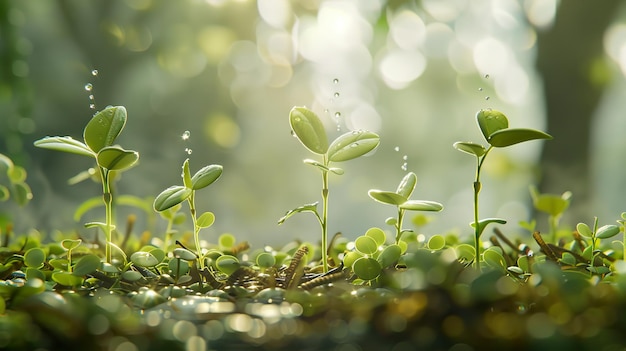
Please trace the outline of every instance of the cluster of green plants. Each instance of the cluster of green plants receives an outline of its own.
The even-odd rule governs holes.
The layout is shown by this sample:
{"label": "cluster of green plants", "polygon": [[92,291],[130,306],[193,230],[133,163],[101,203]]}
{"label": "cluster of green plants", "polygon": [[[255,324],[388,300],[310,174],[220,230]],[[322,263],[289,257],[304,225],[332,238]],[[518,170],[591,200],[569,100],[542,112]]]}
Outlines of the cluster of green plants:
{"label": "cluster of green plants", "polygon": [[[506,224],[506,219],[479,217],[480,174],[487,156],[492,150],[552,136],[538,130],[510,128],[506,115],[491,109],[478,111],[476,121],[489,147],[470,142],[456,142],[453,147],[476,157],[472,227],[474,235],[467,242],[455,235],[434,234],[428,237],[404,227],[407,211],[441,212],[444,205],[433,201],[411,199],[417,184],[417,174],[408,171],[394,191],[371,189],[368,194],[375,202],[395,206],[398,214],[383,221],[391,230],[373,227],[352,241],[338,234],[329,239],[329,175],[343,176],[344,171],[333,164],[365,156],[380,145],[379,135],[369,131],[350,131],[329,142],[320,117],[305,107],[293,107],[288,118],[296,140],[321,160],[305,159],[303,163],[315,167],[322,176],[321,213],[316,202],[297,207],[278,220],[279,225],[296,213],[312,212],[321,227],[321,243],[291,242],[280,248],[266,247],[255,249],[226,232],[212,242],[200,241],[200,231],[213,225],[216,216],[210,211],[200,212],[196,206],[197,191],[208,187],[222,177],[222,165],[208,165],[191,174],[189,158],[182,164],[182,185],[172,185],[150,200],[118,196],[113,189],[118,174],[136,165],[140,153],[114,144],[128,120],[125,107],[108,107],[94,115],[84,129],[83,142],[69,137],[46,137],[35,142],[37,147],[92,157],[96,166],[75,179],[91,177],[102,183],[102,198],[89,199],[77,209],[76,218],[92,208],[104,206],[104,222],[88,222],[85,227],[104,235],[104,239],[87,239],[79,233],[54,232],[47,236],[35,231],[5,237],[0,248],[0,348],[52,347],[64,339],[76,341],[83,337],[101,341],[116,334],[134,342],[136,349],[148,347],[145,340],[134,340],[139,333],[162,333],[173,325],[164,322],[173,314],[183,318],[218,320],[224,330],[223,337],[212,340],[216,346],[237,336],[253,346],[298,346],[298,338],[285,334],[288,327],[270,319],[252,307],[256,304],[281,307],[276,312],[291,323],[303,323],[300,316],[353,325],[342,338],[328,336],[316,341],[321,346],[327,343],[378,342],[367,338],[368,331],[384,331],[381,337],[405,335],[413,328],[426,328],[428,318],[439,324],[428,348],[472,342],[476,338],[518,341],[530,335],[531,343],[558,342],[574,327],[593,318],[585,310],[593,305],[596,312],[610,314],[611,304],[626,296],[626,211],[615,224],[600,225],[597,217],[592,226],[581,222],[572,230],[560,228],[560,218],[569,206],[571,192],[561,195],[543,194],[531,186],[530,193],[535,210],[549,214],[548,235],[540,234],[536,220],[519,224],[533,234],[531,243],[501,232],[496,226],[488,241],[481,239],[488,224]],[[132,205],[149,214],[158,213],[168,225],[163,233],[133,235],[134,218],[128,218],[126,231],[118,230],[115,207],[119,204]],[[1,154],[0,163],[7,171],[8,185],[0,185],[0,199],[24,204],[32,195],[25,182],[26,172]],[[227,314],[252,318],[263,326],[262,333],[251,327],[231,326]],[[71,332],[76,323],[63,319],[81,308],[91,312],[75,312],[88,325],[97,324],[77,335]],[[35,329],[44,341],[33,341],[23,336]],[[610,331],[621,319],[602,320]],[[517,323],[525,324],[523,331],[506,329]],[[170,331],[164,348],[177,340]],[[477,314],[475,306],[484,304],[492,306]],[[62,317],[54,327],[48,314]],[[99,324],[88,318],[94,315],[103,316]],[[157,322],[147,317],[153,311],[159,315]],[[191,231],[185,230],[187,217],[191,219]],[[589,333],[590,340],[602,333]],[[623,240],[612,240],[621,232]],[[576,295],[568,289],[584,290]]]}

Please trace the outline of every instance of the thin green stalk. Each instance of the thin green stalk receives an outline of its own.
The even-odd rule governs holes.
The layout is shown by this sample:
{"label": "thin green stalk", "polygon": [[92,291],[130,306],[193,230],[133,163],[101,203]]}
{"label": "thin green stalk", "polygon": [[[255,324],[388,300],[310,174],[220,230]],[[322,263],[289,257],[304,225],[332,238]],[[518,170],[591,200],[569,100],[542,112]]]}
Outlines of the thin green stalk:
{"label": "thin green stalk", "polygon": [[480,157],[477,157],[477,168],[476,177],[475,181],[473,185],[474,191],[473,201],[474,211],[474,237],[475,259],[474,265],[476,269],[480,268],[479,262],[480,260],[480,237],[481,233],[479,225],[479,194],[482,186],[480,180],[480,175],[483,163],[490,150],[494,147],[490,146],[486,151],[485,154]]}
{"label": "thin green stalk", "polygon": [[[320,223],[322,228],[322,251],[323,271],[324,273],[328,272],[327,241],[327,235],[328,229],[327,225],[328,203],[329,190],[328,181],[328,171],[322,171],[322,178],[323,182],[322,193],[322,218]],[[324,155],[324,165],[327,165],[329,163]]]}
{"label": "thin green stalk", "polygon": [[551,216],[553,215],[549,216],[549,220],[552,236],[552,242],[555,244],[557,244],[557,234],[558,220],[558,216]]}
{"label": "thin green stalk", "polygon": [[200,264],[200,268],[203,269],[204,267],[204,261],[202,258],[202,252],[199,239],[199,232],[201,228],[197,224],[196,212],[195,205],[195,192],[192,190],[191,194],[187,200],[188,200],[194,231],[194,237],[196,249],[197,256],[199,257]]}
{"label": "thin green stalk", "polygon": [[102,178],[103,192],[103,199],[105,206],[105,234],[106,238],[105,251],[105,256],[106,262],[110,264],[112,261],[111,245],[112,239],[112,197],[110,185],[109,171],[107,169],[100,167],[101,174]]}
{"label": "thin green stalk", "polygon": [[399,208],[398,209],[398,221],[396,224],[397,233],[396,234],[396,244],[399,244],[401,238],[402,230],[402,226],[404,214],[404,210]]}

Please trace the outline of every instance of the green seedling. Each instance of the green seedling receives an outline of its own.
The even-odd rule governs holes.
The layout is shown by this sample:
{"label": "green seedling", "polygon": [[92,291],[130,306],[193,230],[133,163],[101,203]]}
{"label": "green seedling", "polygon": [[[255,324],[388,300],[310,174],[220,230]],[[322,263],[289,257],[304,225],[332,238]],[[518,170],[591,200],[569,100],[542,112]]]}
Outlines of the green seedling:
{"label": "green seedling", "polygon": [[364,235],[360,236],[355,240],[354,245],[355,250],[346,253],[343,263],[345,268],[351,268],[358,279],[353,284],[371,283],[380,276],[384,269],[393,266],[399,259],[402,253],[402,247],[397,244],[385,245],[386,241],[386,236],[383,230],[379,228],[370,228]]}
{"label": "green seedling", "polygon": [[198,217],[195,202],[195,192],[212,184],[221,176],[223,169],[222,165],[210,165],[204,167],[191,176],[189,165],[189,159],[186,159],[183,164],[183,171],[181,175],[183,179],[183,185],[177,185],[169,187],[159,194],[154,201],[154,209],[158,212],[163,212],[185,201],[188,203],[194,229],[194,237],[196,249],[196,253],[200,259],[200,267],[204,269],[204,262],[202,249],[200,245],[199,234],[201,229],[210,227],[214,223],[215,217],[212,212],[204,212]]}
{"label": "green seedling", "polygon": [[[32,198],[32,192],[30,186],[26,183],[27,173],[23,167],[15,165],[9,157],[3,154],[0,154],[0,202],[6,201],[12,198],[19,206],[25,206]],[[5,182],[5,176],[8,181],[8,183]]]}
{"label": "green seedling", "polygon": [[101,226],[104,230],[106,236],[105,257],[107,264],[112,262],[112,233],[114,229],[113,218],[113,193],[111,187],[112,180],[116,172],[120,172],[129,168],[137,163],[139,155],[136,151],[128,150],[113,144],[126,124],[127,116],[126,109],[122,106],[110,106],[95,114],[85,127],[83,134],[84,143],[67,136],[45,137],[34,142],[35,146],[48,149],[72,153],[93,158],[96,161],[102,186],[103,200],[105,207],[105,223]]}
{"label": "green seedling", "polygon": [[322,261],[324,273],[328,271],[327,237],[328,229],[327,223],[329,190],[328,181],[330,172],[341,176],[344,172],[341,168],[330,167],[331,162],[343,162],[363,156],[377,147],[379,143],[379,136],[372,132],[360,130],[345,133],[329,143],[324,126],[318,116],[312,111],[304,107],[295,107],[290,111],[289,120],[293,134],[303,145],[307,149],[314,154],[322,156],[321,162],[305,158],[304,163],[311,165],[319,169],[322,175],[322,215],[317,212],[317,203],[308,204],[289,211],[277,222],[281,224],[292,215],[299,212],[310,212],[314,213],[321,227],[322,235]]}
{"label": "green seedling", "polygon": [[490,146],[486,148],[482,145],[471,142],[457,142],[452,145],[458,150],[472,155],[476,157],[477,163],[475,180],[473,184],[473,197],[474,219],[471,225],[474,229],[475,267],[479,267],[480,249],[480,236],[488,224],[493,223],[498,223],[503,224],[507,222],[504,219],[494,218],[479,219],[479,195],[482,185],[480,181],[480,176],[483,164],[490,151],[494,148],[501,148],[506,147],[527,141],[541,139],[552,139],[550,135],[541,131],[530,129],[525,129],[509,128],[508,118],[501,112],[489,109],[479,111],[476,116],[477,122],[482,134]]}
{"label": "green seedling", "polygon": [[620,227],[615,225],[605,225],[599,228],[598,227],[598,218],[595,216],[593,230],[585,223],[578,223],[576,227],[577,231],[581,236],[590,240],[590,245],[585,248],[583,252],[583,257],[589,260],[590,264],[587,268],[591,273],[602,274],[607,274],[610,270],[606,267],[602,266],[598,267],[595,264],[596,257],[600,254],[600,250],[597,250],[602,239],[608,239],[620,233]]}
{"label": "green seedling", "polygon": [[622,258],[623,261],[626,261],[626,212],[622,212],[621,215],[621,219],[617,221],[620,225],[621,230],[623,234],[622,247],[623,247]]}
{"label": "green seedling", "polygon": [[369,190],[368,195],[377,202],[396,206],[398,213],[397,218],[391,218],[387,219],[386,223],[393,226],[396,230],[396,244],[399,244],[402,235],[406,230],[402,229],[403,220],[405,211],[431,211],[438,212],[443,209],[443,205],[436,202],[424,200],[411,200],[409,199],[415,188],[417,180],[415,173],[409,172],[404,177],[399,184],[395,192],[373,189]]}
{"label": "green seedling", "polygon": [[568,191],[564,192],[562,195],[548,194],[540,194],[536,187],[531,186],[530,191],[534,207],[537,210],[548,214],[548,218],[550,229],[551,238],[553,243],[556,243],[559,223],[562,216],[569,206],[572,193]]}

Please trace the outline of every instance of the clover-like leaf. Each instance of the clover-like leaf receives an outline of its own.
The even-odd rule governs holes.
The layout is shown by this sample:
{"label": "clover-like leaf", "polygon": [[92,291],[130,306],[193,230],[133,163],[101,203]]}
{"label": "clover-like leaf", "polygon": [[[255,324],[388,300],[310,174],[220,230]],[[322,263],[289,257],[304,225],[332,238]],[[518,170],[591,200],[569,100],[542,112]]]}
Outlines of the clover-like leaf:
{"label": "clover-like leaf", "polygon": [[432,211],[437,212],[443,210],[443,205],[437,202],[424,200],[408,200],[399,206],[400,209],[415,211]]}
{"label": "clover-like leaf", "polygon": [[430,250],[434,250],[437,251],[442,249],[445,247],[446,243],[445,237],[441,235],[433,235],[428,241],[427,245]]}
{"label": "clover-like leaf", "polygon": [[46,254],[43,249],[38,247],[34,247],[26,251],[24,255],[24,263],[27,267],[40,268],[44,263],[46,258]]}
{"label": "clover-like leaf", "polygon": [[179,258],[185,260],[192,261],[196,259],[197,259],[197,255],[194,253],[184,248],[176,248],[173,250],[173,254],[175,258]]}
{"label": "clover-like leaf", "polygon": [[482,109],[477,113],[476,117],[478,124],[485,139],[488,141],[494,132],[508,128],[508,120],[506,116],[501,112],[496,110],[488,109]]}
{"label": "clover-like leaf", "polygon": [[454,148],[460,151],[479,157],[483,156],[486,152],[486,150],[482,145],[470,142],[455,142],[453,145]]}
{"label": "clover-like leaf", "polygon": [[197,190],[204,188],[215,182],[221,175],[223,171],[223,166],[219,165],[209,165],[202,168],[194,174],[191,179],[192,189]]}
{"label": "clover-like leaf", "polygon": [[61,245],[64,249],[68,250],[72,250],[77,247],[82,243],[82,240],[80,239],[65,239],[61,241]]}
{"label": "clover-like leaf", "polygon": [[368,153],[377,147],[380,142],[380,137],[375,133],[363,130],[348,132],[340,136],[331,143],[328,150],[328,159],[333,162],[341,162],[357,158]]}
{"label": "clover-like leaf", "polygon": [[139,158],[139,154],[135,151],[122,149],[121,147],[117,146],[109,146],[111,147],[106,147],[100,150],[97,155],[97,162],[99,166],[111,171],[116,170],[121,170],[126,169],[132,166],[137,162]]}
{"label": "clover-like leaf", "polygon": [[321,155],[326,153],[328,149],[328,141],[325,129],[319,117],[312,111],[304,107],[294,107],[290,112],[289,121],[290,119],[290,125],[295,135],[306,148],[313,153]]}
{"label": "clover-like leaf", "polygon": [[378,251],[378,245],[375,240],[375,239],[369,236],[359,236],[355,241],[355,246],[358,251],[364,254],[368,255],[372,255],[376,252]]}
{"label": "clover-like leaf", "polygon": [[384,191],[382,190],[372,189],[367,192],[369,196],[376,201],[386,204],[394,205],[399,206],[404,203],[408,200],[406,197],[395,192]]}
{"label": "clover-like leaf", "polygon": [[317,208],[318,202],[314,202],[316,203],[308,204],[304,205],[291,210],[287,211],[285,215],[278,220],[278,224],[283,224],[285,221],[287,219],[293,215],[297,213],[304,212],[312,212],[317,215]]}
{"label": "clover-like leaf", "polygon": [[159,261],[152,253],[144,251],[138,251],[134,253],[133,253],[130,258],[133,263],[138,266],[145,267],[151,267],[156,266],[159,262]]}
{"label": "clover-like leaf", "polygon": [[592,231],[588,225],[584,223],[578,223],[576,227],[578,233],[584,237],[589,238],[591,238],[593,233],[592,232]]}
{"label": "clover-like leaf", "polygon": [[[478,235],[480,236],[486,227],[491,223],[506,224],[507,222],[506,220],[499,218],[487,218],[478,221]],[[475,228],[475,223],[473,222],[469,225],[473,228]]]}
{"label": "clover-like leaf", "polygon": [[398,261],[402,254],[402,250],[400,246],[396,244],[392,244],[384,248],[380,253],[376,259],[380,264],[382,268],[390,267],[396,262]]}
{"label": "clover-like leaf", "polygon": [[189,188],[182,186],[171,186],[159,194],[155,199],[153,205],[154,209],[158,212],[164,211],[172,207],[181,203],[187,199],[191,194],[193,190]]}
{"label": "clover-like leaf", "polygon": [[215,264],[218,270],[228,275],[234,273],[241,265],[239,261],[235,256],[229,255],[221,255],[216,259]]}
{"label": "clover-like leaf", "polygon": [[209,227],[214,223],[215,219],[215,215],[211,212],[205,212],[199,217],[198,218],[196,222],[197,226],[201,228],[205,228]]}
{"label": "clover-like leaf", "polygon": [[380,264],[376,259],[368,257],[362,257],[355,260],[352,267],[354,272],[360,279],[368,281],[376,278],[382,273],[382,268]]}
{"label": "clover-like leaf", "polygon": [[399,184],[396,193],[408,199],[410,197],[414,190],[417,182],[417,176],[412,172],[408,172],[403,178]]}
{"label": "clover-like leaf", "polygon": [[552,139],[552,136],[544,132],[532,129],[509,129],[499,130],[491,134],[488,140],[489,144],[495,147],[505,147],[520,143],[527,141],[541,139]]}
{"label": "clover-like leaf", "polygon": [[92,151],[97,153],[105,147],[112,146],[115,140],[125,125],[127,117],[126,109],[122,106],[109,106],[92,117],[85,128],[83,134],[85,142]]}
{"label": "clover-like leaf", "polygon": [[62,137],[57,136],[53,137],[48,136],[34,142],[34,146],[41,148],[65,152],[92,157],[96,158],[96,153],[91,150],[87,145],[80,141],[74,139],[68,136]]}
{"label": "clover-like leaf", "polygon": [[59,284],[63,286],[67,286],[69,287],[81,285],[83,281],[83,278],[72,274],[73,273],[65,272],[54,272],[51,276],[52,280]]}
{"label": "clover-like leaf", "polygon": [[614,225],[605,225],[599,228],[598,228],[595,237],[601,239],[607,239],[612,237],[620,233],[620,229],[618,226]]}
{"label": "clover-like leaf", "polygon": [[101,261],[99,257],[95,255],[91,254],[87,254],[79,259],[74,268],[71,274],[78,276],[84,276],[92,273],[96,271],[101,265]]}

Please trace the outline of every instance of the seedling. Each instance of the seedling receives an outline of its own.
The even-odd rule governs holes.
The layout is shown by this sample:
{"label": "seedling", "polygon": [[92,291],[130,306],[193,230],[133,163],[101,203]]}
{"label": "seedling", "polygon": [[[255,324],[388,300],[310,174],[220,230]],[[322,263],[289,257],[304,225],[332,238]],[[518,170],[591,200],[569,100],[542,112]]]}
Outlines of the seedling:
{"label": "seedling", "polygon": [[327,237],[328,229],[327,225],[329,189],[328,182],[329,171],[340,176],[345,172],[340,168],[330,167],[330,162],[343,162],[363,156],[377,147],[379,143],[379,136],[372,132],[360,130],[348,132],[340,136],[329,144],[325,129],[319,117],[312,111],[304,107],[294,107],[290,112],[289,120],[294,135],[308,150],[314,154],[322,156],[322,162],[305,158],[304,163],[314,166],[319,169],[322,175],[322,212],[321,217],[317,210],[317,203],[308,204],[289,211],[277,222],[281,224],[292,215],[299,212],[313,212],[321,226],[322,236],[322,261],[324,273],[328,271],[328,252]]}
{"label": "seedling", "polygon": [[[11,197],[19,206],[25,206],[32,198],[32,190],[26,182],[27,173],[23,167],[15,165],[9,157],[3,154],[0,154],[0,182],[0,202],[8,201]],[[8,183],[4,183],[5,175],[8,180]]]}
{"label": "seedling", "polygon": [[557,238],[558,226],[562,215],[569,206],[572,193],[567,191],[561,195],[547,194],[540,194],[535,186],[531,186],[530,191],[534,206],[536,210],[543,212],[549,215],[548,219],[550,227],[550,231],[553,243],[556,243]]}
{"label": "seedling", "polygon": [[482,185],[480,181],[480,173],[485,160],[490,151],[494,148],[501,148],[532,140],[541,139],[552,139],[550,135],[541,131],[530,129],[519,129],[509,128],[508,118],[501,112],[489,109],[483,110],[478,111],[476,117],[478,125],[484,137],[489,144],[488,148],[472,142],[457,142],[452,145],[458,150],[475,156],[477,161],[476,173],[475,180],[473,184],[473,197],[474,219],[471,225],[474,229],[475,267],[479,268],[480,248],[480,236],[488,224],[493,223],[505,224],[506,220],[498,218],[488,218],[479,220],[479,195]]}
{"label": "seedling", "polygon": [[404,215],[406,210],[415,211],[431,211],[438,212],[443,209],[443,205],[436,202],[424,200],[408,200],[415,188],[417,180],[415,173],[409,172],[404,177],[399,184],[395,192],[385,191],[375,189],[369,190],[368,195],[377,202],[396,206],[398,211],[398,218],[389,218],[386,222],[391,225],[396,229],[396,244],[399,244],[402,235],[405,230],[402,229]]}
{"label": "seedling", "polygon": [[195,192],[212,184],[221,176],[223,169],[222,165],[210,165],[204,167],[191,176],[189,166],[189,159],[186,159],[183,164],[183,171],[181,175],[183,179],[183,186],[177,185],[169,187],[159,194],[154,201],[154,209],[158,212],[163,212],[185,201],[188,203],[194,229],[194,237],[197,255],[200,259],[200,267],[204,269],[204,262],[202,249],[200,245],[199,234],[201,229],[210,227],[214,223],[215,217],[212,212],[205,212],[198,216],[197,215],[195,203]]}
{"label": "seedling", "polygon": [[139,158],[137,151],[127,150],[114,144],[115,140],[121,132],[126,123],[127,117],[126,109],[122,106],[110,106],[95,114],[85,127],[83,135],[84,143],[68,136],[62,137],[45,137],[33,143],[38,147],[77,154],[94,158],[97,164],[102,185],[103,199],[105,206],[105,223],[92,223],[88,226],[99,226],[103,228],[106,236],[105,255],[107,264],[112,262],[111,250],[112,244],[112,233],[114,229],[113,218],[113,194],[111,188],[111,183],[115,173],[123,171],[135,165]]}
{"label": "seedling", "polygon": [[578,223],[576,227],[578,233],[582,236],[590,240],[590,244],[583,252],[583,257],[589,260],[590,264],[587,268],[591,273],[604,274],[608,273],[610,270],[606,267],[602,266],[598,267],[595,266],[595,260],[600,252],[597,248],[601,239],[608,239],[620,233],[620,227],[615,225],[605,225],[599,228],[598,227],[598,218],[595,216],[593,230],[585,223]]}
{"label": "seedling", "polygon": [[622,248],[623,246],[622,259],[624,261],[626,261],[626,212],[622,212],[621,215],[621,219],[617,221],[620,225],[621,226],[621,230],[623,233]]}

